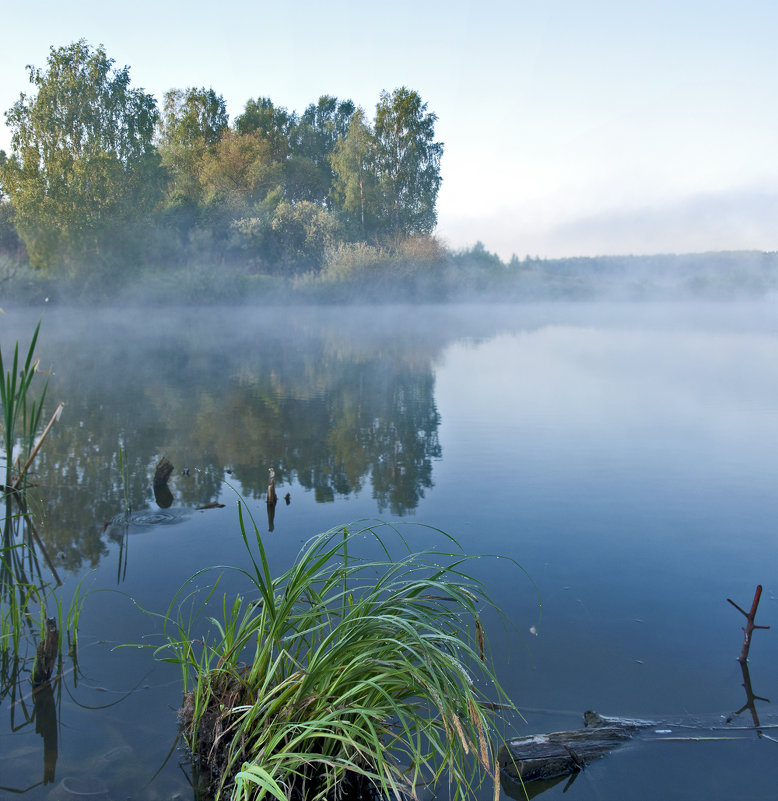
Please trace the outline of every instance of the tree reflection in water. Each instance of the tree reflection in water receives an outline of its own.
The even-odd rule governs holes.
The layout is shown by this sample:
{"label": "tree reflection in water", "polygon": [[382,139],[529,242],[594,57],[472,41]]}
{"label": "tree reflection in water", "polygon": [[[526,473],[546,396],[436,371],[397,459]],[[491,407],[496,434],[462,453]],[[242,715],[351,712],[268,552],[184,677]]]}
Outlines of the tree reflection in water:
{"label": "tree reflection in water", "polygon": [[173,317],[162,312],[152,327],[125,312],[94,314],[91,319],[61,310],[46,317],[40,349],[45,365],[56,365],[49,391],[67,402],[66,414],[37,460],[35,477],[47,507],[57,509],[56,526],[41,523],[41,534],[49,550],[70,570],[96,565],[107,552],[107,540],[121,546],[125,530],[112,524],[126,499],[135,513],[156,507],[150,483],[157,460],[165,454],[177,468],[173,483],[177,505],[194,508],[218,496],[224,479],[238,482],[245,497],[261,498],[267,487],[267,467],[274,466],[279,487],[296,482],[322,502],[369,489],[379,512],[401,516],[414,510],[432,481],[432,463],[442,455],[438,438],[439,416],[435,405],[433,363],[445,336],[398,336],[396,328],[373,326],[369,315],[346,320],[340,312],[230,312],[210,310]]}

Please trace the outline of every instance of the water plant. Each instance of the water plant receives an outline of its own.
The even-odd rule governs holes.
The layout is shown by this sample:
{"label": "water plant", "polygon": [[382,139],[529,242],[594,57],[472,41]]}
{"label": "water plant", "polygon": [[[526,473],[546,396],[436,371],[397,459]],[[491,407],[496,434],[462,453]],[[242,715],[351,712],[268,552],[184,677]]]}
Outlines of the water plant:
{"label": "water plant", "polygon": [[126,462],[126,446],[124,442],[120,440],[118,448],[118,455],[120,475],[123,497],[123,513],[126,519],[132,514],[132,507],[129,495],[129,480]]}
{"label": "water plant", "polygon": [[[12,474],[14,463],[14,450],[19,440],[26,460],[33,450],[33,441],[38,429],[43,405],[47,390],[48,382],[45,383],[38,400],[29,398],[31,384],[36,372],[38,361],[33,361],[34,353],[40,328],[40,321],[36,327],[28,349],[25,361],[20,370],[19,351],[19,342],[15,344],[10,368],[7,372],[0,348],[0,404],[2,408],[2,415],[6,469],[5,489],[7,493],[13,485]],[[17,481],[23,479],[25,471],[20,460]]]}
{"label": "water plant", "polygon": [[492,746],[493,712],[497,704],[513,708],[490,667],[479,612],[491,604],[484,584],[467,572],[471,560],[450,537],[440,532],[450,550],[413,552],[399,529],[386,523],[367,523],[329,530],[306,542],[293,565],[274,578],[258,528],[239,503],[240,528],[251,565],[232,569],[249,581],[247,593],[222,600],[220,617],[209,616],[210,633],[195,630],[220,581],[197,587],[208,571],[197,572],[176,594],[165,617],[165,644],[158,648],[158,657],[181,665],[185,696],[180,714],[184,735],[215,796],[247,801],[271,796],[281,801],[365,797],[417,798],[418,787],[447,777],[451,799],[466,799],[490,776],[497,793],[499,780]]}
{"label": "water plant", "polygon": [[[53,591],[61,582],[35,527],[28,505],[27,473],[44,440],[61,413],[64,404],[59,404],[54,414],[36,442],[48,385],[46,380],[38,397],[33,397],[32,384],[40,362],[34,356],[41,322],[34,330],[24,361],[20,361],[18,341],[9,364],[5,362],[0,349],[0,403],[2,407],[2,431],[5,462],[5,483],[1,486],[5,505],[0,544],[0,697],[16,685],[29,666],[29,651],[40,650],[43,640],[47,641],[50,659],[56,658],[60,664],[64,628],[73,656],[80,614],[84,601],[80,582],[63,622],[62,597]],[[45,578],[39,558],[39,552],[48,566],[54,579],[54,586]],[[46,610],[52,606],[56,607],[55,617],[49,618]],[[37,657],[33,664],[33,675],[40,677],[41,671],[36,667]]]}

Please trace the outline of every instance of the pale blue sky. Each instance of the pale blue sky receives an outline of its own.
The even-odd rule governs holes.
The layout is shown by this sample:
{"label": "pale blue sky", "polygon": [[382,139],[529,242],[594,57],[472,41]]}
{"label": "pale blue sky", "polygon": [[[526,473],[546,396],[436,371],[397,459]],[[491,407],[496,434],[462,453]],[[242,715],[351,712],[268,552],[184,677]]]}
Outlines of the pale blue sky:
{"label": "pale blue sky", "polygon": [[[137,0],[131,4],[4,0],[1,14],[7,32],[0,54],[0,108],[5,111],[28,86],[24,64],[44,67],[49,48],[84,37],[92,44],[103,43],[118,65],[130,65],[132,82],[160,98],[171,87],[210,86],[224,95],[231,118],[240,113],[247,99],[262,95],[298,113],[324,93],[352,99],[372,114],[380,91],[404,85],[415,88],[438,116],[437,135],[444,143],[438,234],[454,248],[479,241],[501,254],[556,256],[752,248],[778,250],[778,6],[775,0],[520,0],[355,2],[348,0],[265,2],[176,2]],[[9,149],[9,131],[2,125],[0,147]]]}

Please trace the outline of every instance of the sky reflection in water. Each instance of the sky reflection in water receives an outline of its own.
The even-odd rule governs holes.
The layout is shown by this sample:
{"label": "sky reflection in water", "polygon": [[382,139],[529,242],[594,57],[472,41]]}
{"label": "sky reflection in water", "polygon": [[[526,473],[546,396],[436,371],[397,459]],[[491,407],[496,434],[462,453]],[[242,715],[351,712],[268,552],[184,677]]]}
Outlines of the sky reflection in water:
{"label": "sky reflection in water", "polygon": [[[180,685],[176,671],[154,663],[149,650],[111,648],[120,642],[145,642],[158,625],[128,601],[162,613],[181,582],[204,565],[242,563],[235,490],[245,495],[276,565],[286,565],[306,536],[348,520],[376,516],[430,523],[456,536],[468,551],[508,555],[526,569],[531,581],[504,560],[483,561],[484,579],[517,630],[508,639],[493,625],[490,643],[502,677],[528,720],[511,723],[520,733],[578,727],[587,707],[612,715],[715,718],[745,703],[738,663],[742,621],[726,597],[748,608],[757,583],[766,585],[757,622],[776,625],[775,536],[778,435],[778,319],[764,306],[677,307],[594,306],[374,310],[194,311],[144,327],[127,313],[98,315],[87,322],[49,309],[43,319],[40,353],[55,366],[49,398],[68,402],[63,420],[37,468],[43,506],[42,535],[68,577],[65,593],[92,567],[87,586],[121,591],[91,596],[83,616],[81,664],[85,674],[62,702],[58,780],[116,748],[131,748],[137,773],[122,780],[139,797],[167,798],[185,785],[175,758],[147,785],[173,742]],[[589,769],[567,792],[566,798],[733,798],[747,786],[750,798],[768,798],[778,779],[775,757],[764,742],[659,746],[619,754]],[[40,770],[39,739],[29,725],[16,734],[2,729],[3,752],[16,754],[18,771],[0,782],[17,787]],[[775,633],[756,632],[751,661],[754,692],[777,697]],[[173,502],[164,525],[148,524],[158,512],[149,481],[160,455],[174,461]],[[117,471],[119,442],[126,448],[129,498],[145,525],[116,523],[125,492]],[[270,465],[289,504],[279,501],[270,534],[264,494]],[[25,343],[31,315],[15,313],[3,325]],[[196,512],[195,507],[216,499],[224,508]],[[132,690],[130,698],[104,710],[86,709],[117,700]],[[411,530],[420,548],[426,544],[422,529]],[[561,798],[561,785],[542,796]],[[50,786],[26,796],[45,798]],[[224,592],[236,585],[225,575]]]}

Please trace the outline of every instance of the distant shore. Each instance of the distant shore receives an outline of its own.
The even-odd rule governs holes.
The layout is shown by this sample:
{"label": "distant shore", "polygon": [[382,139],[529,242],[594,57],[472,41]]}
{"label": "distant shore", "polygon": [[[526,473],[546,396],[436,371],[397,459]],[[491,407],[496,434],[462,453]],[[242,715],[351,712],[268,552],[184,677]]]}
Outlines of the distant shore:
{"label": "distant shore", "polygon": [[294,276],[266,274],[239,263],[219,264],[207,257],[187,264],[137,264],[134,269],[81,271],[74,275],[52,274],[30,268],[23,260],[0,254],[0,280],[5,304],[112,302],[158,306],[196,304],[368,303],[494,301],[501,302],[610,300],[614,301],[741,300],[760,298],[778,290],[778,252],[736,251],[673,255],[612,256],[547,259],[514,257],[506,263],[479,243],[466,250],[450,251],[429,238],[392,253],[368,246],[339,250],[321,269]]}

